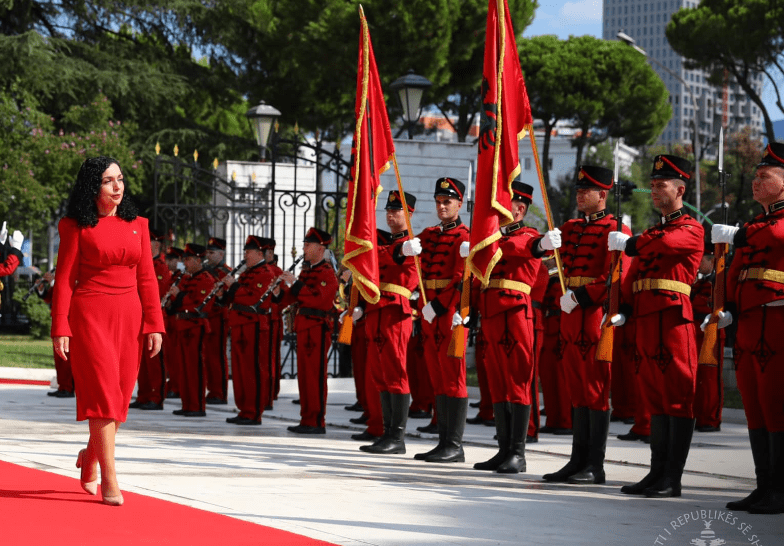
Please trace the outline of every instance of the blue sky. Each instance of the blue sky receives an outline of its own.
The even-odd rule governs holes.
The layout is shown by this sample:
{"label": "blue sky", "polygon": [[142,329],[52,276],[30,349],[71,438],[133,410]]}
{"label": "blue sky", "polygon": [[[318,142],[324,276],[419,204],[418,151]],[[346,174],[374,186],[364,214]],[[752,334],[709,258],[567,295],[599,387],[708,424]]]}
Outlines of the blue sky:
{"label": "blue sky", "polygon": [[[567,38],[571,35],[592,35],[601,38],[602,30],[602,0],[539,0],[539,7],[536,11],[533,22],[524,32],[525,37],[548,34],[554,34],[563,39]],[[784,119],[784,115],[775,104],[772,85],[767,84],[763,94],[768,111],[774,121]],[[778,83],[781,90],[784,86],[784,80]]]}

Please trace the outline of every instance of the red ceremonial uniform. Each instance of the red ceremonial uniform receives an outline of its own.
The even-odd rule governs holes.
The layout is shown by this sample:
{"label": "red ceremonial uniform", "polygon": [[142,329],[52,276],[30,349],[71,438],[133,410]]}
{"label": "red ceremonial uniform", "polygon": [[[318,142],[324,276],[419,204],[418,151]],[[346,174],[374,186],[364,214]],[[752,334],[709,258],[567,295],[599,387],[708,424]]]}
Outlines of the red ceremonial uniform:
{"label": "red ceremonial uniform", "polygon": [[689,295],[702,257],[704,231],[701,225],[680,209],[672,213],[660,223],[631,238],[626,245],[625,254],[638,257],[632,263],[623,283],[624,295],[629,302],[633,299],[637,346],[641,359],[639,370],[641,396],[650,414],[693,419],[693,406],[696,383],[697,355],[691,301]]}
{"label": "red ceremonial uniform", "polygon": [[[617,224],[615,217],[603,210],[585,217],[568,221],[561,227],[562,235],[561,257],[567,287],[573,291],[578,304],[570,313],[562,313],[560,321],[561,333],[564,343],[563,359],[567,363],[566,368],[571,398],[572,407],[586,407],[592,410],[609,411],[610,373],[610,363],[597,361],[595,357],[596,347],[600,337],[603,306],[607,298],[607,279],[609,275],[612,254],[608,251],[607,240],[609,232],[616,230]],[[632,234],[627,226],[623,226],[623,233]],[[628,259],[624,258],[623,270],[628,266]]]}
{"label": "red ceremonial uniform", "polygon": [[177,332],[181,366],[180,385],[180,395],[183,411],[205,411],[206,381],[206,373],[204,359],[204,341],[210,327],[207,315],[213,303],[211,300],[201,312],[195,311],[204,301],[214,285],[214,280],[207,270],[202,269],[192,275],[186,274],[178,287],[180,291],[169,310],[176,318],[174,325]]}
{"label": "red ceremonial uniform", "polygon": [[[718,329],[719,352],[719,361],[717,365],[698,363],[697,378],[694,408],[696,427],[717,427],[721,424],[723,403],[723,392],[724,388],[722,375],[724,342],[725,336],[724,329]],[[704,334],[700,327],[705,317],[712,312],[713,301],[712,294],[716,275],[712,274],[698,279],[692,287],[691,299],[693,308],[696,343],[698,354],[703,342]]]}
{"label": "red ceremonial uniform", "polygon": [[[138,378],[137,401],[141,403],[152,402],[161,406],[165,397],[166,377],[166,372],[163,349],[155,357],[150,358],[147,352],[144,352]],[[171,275],[165,260],[165,254],[161,253],[153,259],[153,266],[159,290],[159,297],[162,298],[168,289]]]}
{"label": "red ceremonial uniform", "polygon": [[[424,281],[427,303],[432,303],[437,316],[432,323],[422,320],[422,338],[428,371],[435,396],[442,395],[454,398],[467,398],[465,359],[447,356],[448,349],[452,335],[452,317],[460,301],[463,272],[466,262],[458,255],[461,243],[469,240],[469,231],[459,218],[454,222],[425,229],[419,236],[422,245],[421,262],[421,270]],[[420,299],[420,311],[423,306]]]}
{"label": "red ceremonial uniform", "polygon": [[[267,403],[267,408],[271,410],[274,400],[277,400],[280,389],[280,384],[282,376],[281,350],[284,333],[284,329],[282,315],[283,308],[272,301],[270,306],[271,312],[270,316],[272,347],[271,346],[272,355],[269,363],[271,370],[270,394]],[[267,267],[271,270],[273,277],[276,278],[284,271],[279,267],[271,263],[267,263]]]}
{"label": "red ceremonial uniform", "polygon": [[530,405],[537,402],[532,400],[532,384],[535,368],[533,309],[530,295],[532,287],[536,282],[540,265],[539,257],[534,255],[533,249],[540,236],[536,230],[525,226],[518,222],[504,229],[504,234],[497,244],[504,254],[494,267],[489,281],[479,298],[479,311],[482,318],[481,326],[486,345],[485,361],[489,385],[493,404],[505,402],[522,405]]}
{"label": "red ceremonial uniform", "polygon": [[571,401],[568,382],[566,376],[566,364],[563,358],[563,343],[560,330],[560,319],[561,311],[559,303],[559,299],[562,293],[557,270],[549,274],[548,284],[542,304],[544,326],[542,347],[539,363],[539,372],[546,416],[546,428],[551,429],[572,429],[571,406]]}
{"label": "red ceremonial uniform", "polygon": [[630,319],[624,326],[615,328],[613,339],[613,360],[611,368],[611,392],[612,414],[613,420],[626,420],[634,417],[638,403],[638,397],[635,393],[637,388],[635,384],[637,371],[635,365],[635,332]]}
{"label": "red ceremonial uniform", "polygon": [[325,428],[325,421],[327,390],[327,362],[334,322],[333,303],[338,286],[338,282],[333,269],[325,260],[304,268],[300,273],[297,281],[289,288],[282,291],[280,301],[282,306],[297,304],[294,329],[297,335],[297,376],[300,396],[301,418],[300,425],[310,427]]}
{"label": "red ceremonial uniform", "polygon": [[534,318],[534,373],[532,383],[532,408],[528,430],[528,436],[534,438],[538,438],[540,423],[540,415],[539,374],[541,355],[543,349],[544,337],[544,319],[543,304],[546,291],[548,286],[549,276],[548,270],[541,261],[537,273],[537,279],[532,287],[531,296]]}
{"label": "red ceremonial uniform", "polygon": [[769,214],[760,214],[742,228],[735,236],[735,256],[728,273],[727,306],[737,318],[738,325],[734,350],[737,382],[742,397],[749,430],[764,429],[771,433],[784,432],[784,405],[781,400],[781,391],[784,384],[784,338],[780,325],[784,324],[784,227],[784,200],[771,205]]}
{"label": "red ceremonial uniform", "polygon": [[[176,320],[174,316],[167,313],[164,317],[166,328],[166,334],[163,341],[164,347],[164,361],[168,380],[166,386],[166,396],[171,394],[179,397],[180,388],[181,364],[178,336],[175,326]],[[174,285],[180,281],[184,273],[178,269],[171,274],[166,292]]]}
{"label": "red ceremonial uniform", "polygon": [[[205,361],[207,398],[217,399],[226,402],[228,395],[228,367],[227,353],[228,325],[228,309],[217,302],[208,313],[209,331],[205,338],[204,357]],[[217,266],[206,268],[216,283],[222,279],[232,271],[231,267],[223,263]]]}
{"label": "red ceremonial uniform", "polygon": [[75,219],[64,217],[59,224],[60,243],[57,268],[57,289],[54,293],[52,311],[52,337],[70,336],[70,359],[75,382],[79,387],[77,394],[77,419],[106,418],[124,422],[140,365],[146,334],[165,332],[151,254],[148,220],[140,217],[128,222],[117,216],[99,217],[97,226],[80,228]]}
{"label": "red ceremonial uniform", "polygon": [[412,335],[408,340],[407,361],[406,367],[412,401],[410,408],[411,412],[425,411],[430,412],[434,405],[434,395],[424,356],[424,345],[421,339],[421,317],[417,314],[412,317]]}
{"label": "red ceremonial uniform", "polygon": [[[65,360],[58,355],[57,352],[54,352],[54,358],[58,389],[73,393],[75,387],[71,368],[71,364],[69,360]],[[38,294],[51,308],[54,290],[54,286],[45,283],[44,292]]]}
{"label": "red ceremonial uniform", "polygon": [[231,346],[232,378],[235,404],[239,410],[239,418],[260,422],[263,412],[269,401],[271,380],[270,371],[270,361],[273,357],[273,331],[271,327],[272,299],[270,295],[258,308],[254,308],[275,278],[273,271],[268,265],[262,262],[245,270],[232,285],[227,294],[227,300],[231,301],[229,319],[231,334]]}
{"label": "red ceremonial uniform", "polygon": [[2,263],[0,263],[0,277],[8,276],[14,273],[17,268],[22,262],[23,256],[21,252],[17,250],[12,248],[10,252]]}

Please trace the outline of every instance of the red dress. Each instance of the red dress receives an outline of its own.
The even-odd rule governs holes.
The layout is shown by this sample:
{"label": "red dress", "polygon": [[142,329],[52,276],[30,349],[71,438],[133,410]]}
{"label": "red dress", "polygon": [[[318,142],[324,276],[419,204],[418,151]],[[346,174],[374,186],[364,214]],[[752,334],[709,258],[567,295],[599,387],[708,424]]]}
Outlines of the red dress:
{"label": "red dress", "polygon": [[80,228],[73,218],[63,218],[59,224],[60,244],[57,268],[57,284],[52,305],[52,337],[70,336],[70,357],[74,378],[77,385],[77,419],[106,418],[124,422],[140,365],[145,334],[164,332],[157,281],[153,268],[147,219],[139,217],[129,222],[115,216],[99,218],[96,227]]}

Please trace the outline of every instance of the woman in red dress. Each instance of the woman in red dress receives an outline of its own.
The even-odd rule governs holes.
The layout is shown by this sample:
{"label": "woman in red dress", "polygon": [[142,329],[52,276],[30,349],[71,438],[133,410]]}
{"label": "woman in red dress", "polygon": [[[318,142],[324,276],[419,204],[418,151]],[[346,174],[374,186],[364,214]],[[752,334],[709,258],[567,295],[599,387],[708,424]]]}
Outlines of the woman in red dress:
{"label": "woman in red dress", "polygon": [[106,157],[88,158],[82,165],[68,203],[67,214],[59,223],[60,243],[57,268],[57,285],[52,304],[52,336],[55,353],[66,360],[70,358],[77,391],[77,421],[89,420],[90,437],[86,448],[79,452],[77,467],[82,468],[81,484],[86,493],[97,494],[98,465],[101,472],[101,490],[104,504],[120,506],[124,501],[117,482],[114,459],[116,430],[125,419],[144,349],[154,357],[160,350],[164,326],[151,255],[148,220],[139,216],[130,198],[124,198],[123,174],[116,160]]}

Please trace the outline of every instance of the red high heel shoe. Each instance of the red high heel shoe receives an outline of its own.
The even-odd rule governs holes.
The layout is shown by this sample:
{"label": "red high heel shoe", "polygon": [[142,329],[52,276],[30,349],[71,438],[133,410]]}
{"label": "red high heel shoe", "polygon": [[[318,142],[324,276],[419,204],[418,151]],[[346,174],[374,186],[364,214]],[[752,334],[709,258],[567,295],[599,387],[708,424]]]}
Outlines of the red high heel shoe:
{"label": "red high heel shoe", "polygon": [[[92,481],[85,481],[80,477],[80,485],[84,491],[91,495],[97,495],[98,480],[96,479]],[[76,467],[82,470],[84,454],[86,450],[83,449],[79,451],[76,463]]]}

